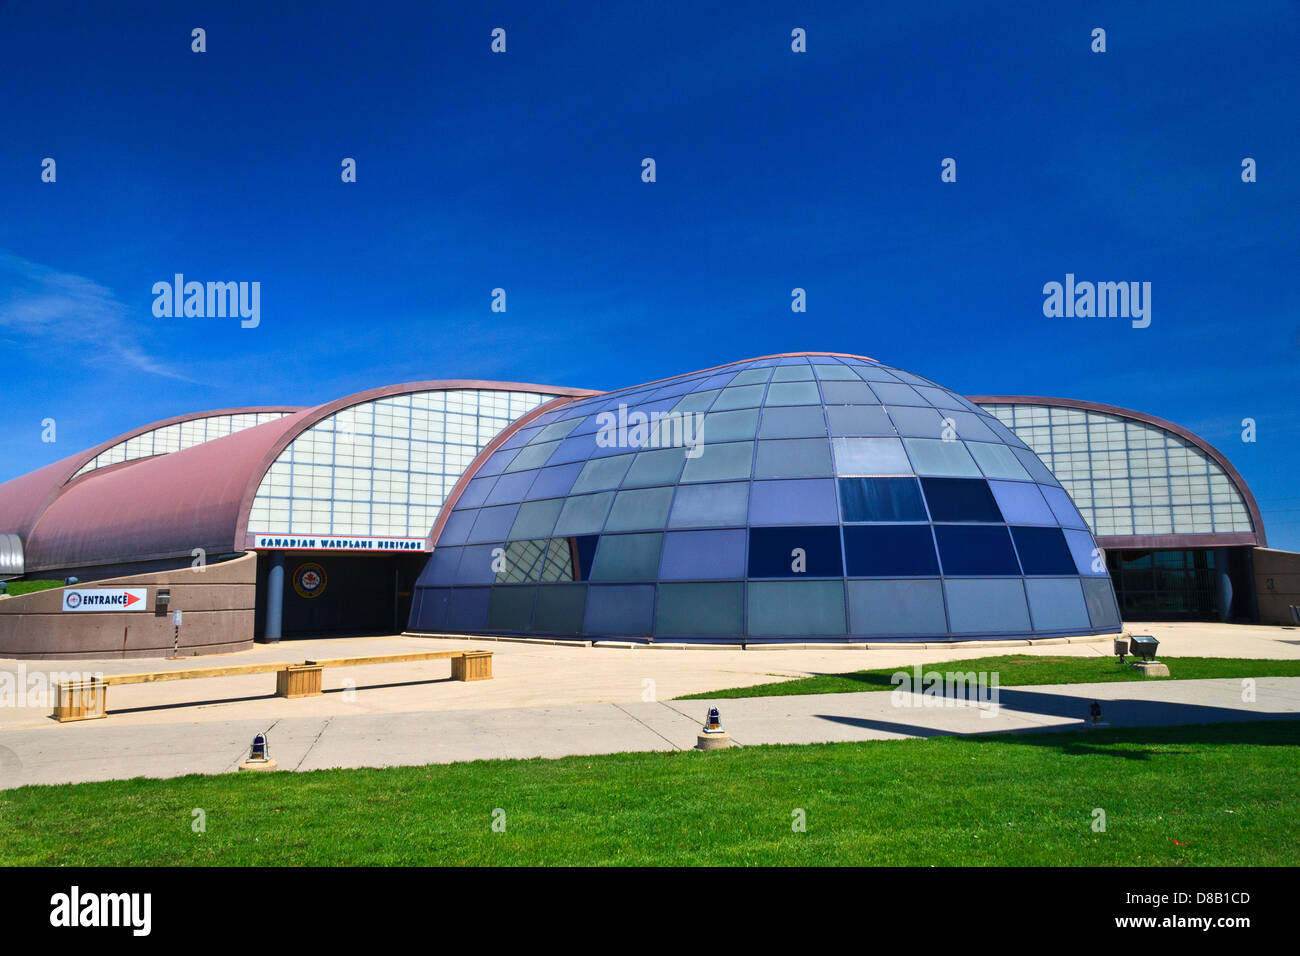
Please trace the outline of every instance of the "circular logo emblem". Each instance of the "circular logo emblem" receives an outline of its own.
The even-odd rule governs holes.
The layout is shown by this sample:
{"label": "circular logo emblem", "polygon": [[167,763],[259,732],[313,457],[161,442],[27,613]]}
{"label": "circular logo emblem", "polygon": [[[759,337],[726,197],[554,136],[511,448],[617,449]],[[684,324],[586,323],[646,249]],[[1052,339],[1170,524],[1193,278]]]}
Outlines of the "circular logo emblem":
{"label": "circular logo emblem", "polygon": [[67,595],[67,606],[73,608],[79,607],[79,606],[82,601],[82,596],[76,592],[72,592]]}
{"label": "circular logo emblem", "polygon": [[318,597],[326,589],[327,579],[325,570],[319,563],[309,562],[301,565],[295,570],[292,580],[293,586],[296,592],[300,597],[308,599]]}

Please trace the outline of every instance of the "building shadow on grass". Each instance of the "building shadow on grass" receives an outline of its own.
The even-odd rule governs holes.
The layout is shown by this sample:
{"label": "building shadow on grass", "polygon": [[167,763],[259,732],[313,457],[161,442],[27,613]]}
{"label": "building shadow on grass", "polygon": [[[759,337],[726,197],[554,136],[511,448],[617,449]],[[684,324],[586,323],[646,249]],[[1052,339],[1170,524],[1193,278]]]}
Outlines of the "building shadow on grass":
{"label": "building shadow on grass", "polygon": [[[1085,723],[1095,698],[1081,695],[1049,694],[1021,688],[1000,688],[998,710],[1010,716],[1057,718],[1068,723],[1044,726],[947,729],[881,718],[816,713],[819,719],[869,730],[902,734],[915,737],[961,736],[980,741],[992,738],[1034,746],[1055,747],[1068,754],[1102,753],[1127,759],[1146,759],[1150,752],[1114,749],[1099,745],[1119,743],[1150,743],[1170,736],[1159,732],[1163,728],[1178,727],[1177,741],[1182,743],[1223,742],[1229,737],[1235,742],[1293,746],[1300,745],[1300,712],[1253,709],[1248,705],[1229,707],[1182,702],[1124,699],[1101,701],[1103,717],[1110,727],[1088,727]],[[1270,724],[1286,723],[1289,730],[1280,732]],[[1195,728],[1212,726],[1216,729],[1198,734]],[[1055,736],[1073,731],[1079,735]]]}

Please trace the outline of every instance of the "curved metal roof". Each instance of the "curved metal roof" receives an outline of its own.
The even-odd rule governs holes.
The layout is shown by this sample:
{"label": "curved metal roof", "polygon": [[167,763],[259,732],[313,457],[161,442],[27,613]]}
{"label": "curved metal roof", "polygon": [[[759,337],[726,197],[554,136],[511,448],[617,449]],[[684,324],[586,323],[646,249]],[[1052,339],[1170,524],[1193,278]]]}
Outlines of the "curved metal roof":
{"label": "curved metal roof", "polygon": [[[154,423],[0,485],[0,532],[18,533],[24,541],[27,570],[79,567],[189,556],[196,547],[212,554],[243,550],[249,511],[262,477],[283,449],[311,425],[343,408],[392,395],[420,391],[471,388],[524,391],[567,397],[591,395],[590,391],[538,385],[477,380],[436,380],[373,388],[314,407],[244,409],[186,415]],[[122,440],[165,425],[212,415],[281,410],[291,412],[284,417],[171,453],[114,464],[71,478],[85,463]]]}
{"label": "curved metal roof", "polygon": [[1206,440],[1177,424],[1153,415],[1117,406],[1081,400],[1036,396],[967,396],[976,404],[1012,404],[1037,405],[1085,410],[1129,419],[1167,431],[1195,446],[1221,468],[1243,498],[1254,530],[1247,532],[1135,535],[1097,535],[1099,546],[1114,548],[1166,548],[1244,545],[1267,546],[1262,516],[1252,492],[1242,476],[1225,456]]}
{"label": "curved metal roof", "polygon": [[[131,439],[168,426],[217,416],[268,413],[290,414],[303,410],[301,406],[255,406],[204,411],[174,416],[135,428],[104,442],[26,474],[0,484],[0,531],[19,534],[25,539],[43,513],[75,478],[79,481],[95,473],[77,476],[80,469],[107,450]],[[132,464],[148,459],[135,459],[121,464]]]}

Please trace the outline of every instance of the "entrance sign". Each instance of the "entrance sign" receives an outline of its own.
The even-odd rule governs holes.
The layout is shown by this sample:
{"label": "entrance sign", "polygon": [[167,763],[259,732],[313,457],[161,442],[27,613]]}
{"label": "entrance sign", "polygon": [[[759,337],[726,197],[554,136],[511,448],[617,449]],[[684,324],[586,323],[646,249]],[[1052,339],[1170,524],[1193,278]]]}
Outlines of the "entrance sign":
{"label": "entrance sign", "polygon": [[104,589],[74,589],[64,590],[62,611],[67,612],[119,611],[146,611],[147,588]]}

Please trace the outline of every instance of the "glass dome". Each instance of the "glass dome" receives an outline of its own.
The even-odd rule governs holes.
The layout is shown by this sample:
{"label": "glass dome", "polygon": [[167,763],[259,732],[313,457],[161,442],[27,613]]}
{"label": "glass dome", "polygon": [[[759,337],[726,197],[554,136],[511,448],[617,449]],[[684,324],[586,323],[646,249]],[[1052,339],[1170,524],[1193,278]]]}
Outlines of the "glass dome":
{"label": "glass dome", "polygon": [[857,356],[806,354],[756,359],[569,402],[517,426],[495,450],[484,454],[442,525],[432,556],[417,585],[411,627],[423,631],[666,641],[783,642],[1027,638],[1116,632],[1119,618],[1105,561],[1070,497],[1036,455],[1001,422],[964,398],[916,375]]}

